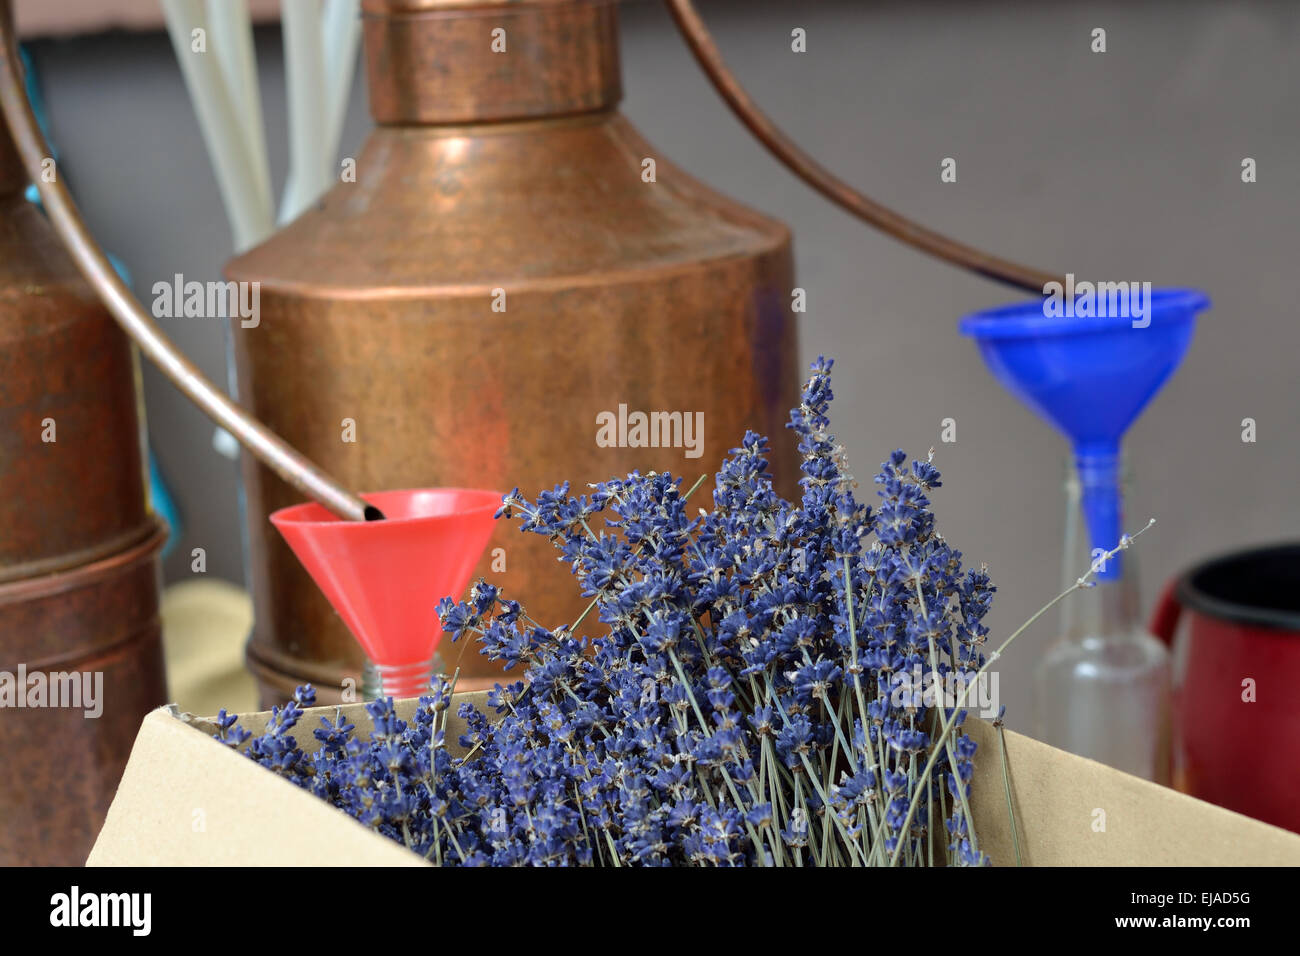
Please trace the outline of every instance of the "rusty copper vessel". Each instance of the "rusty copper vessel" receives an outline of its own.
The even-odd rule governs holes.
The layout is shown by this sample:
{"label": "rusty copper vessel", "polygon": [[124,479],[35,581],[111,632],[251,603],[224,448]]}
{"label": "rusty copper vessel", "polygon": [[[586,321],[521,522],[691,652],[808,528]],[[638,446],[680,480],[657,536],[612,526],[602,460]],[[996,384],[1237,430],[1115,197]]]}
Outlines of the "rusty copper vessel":
{"label": "rusty copper vessel", "polygon": [[146,507],[134,360],[126,338],[76,271],[40,211],[22,196],[27,180],[4,125],[0,126],[0,425],[0,670],[16,683],[20,667],[30,674],[102,674],[101,716],[87,719],[84,708],[26,708],[9,698],[0,712],[0,818],[0,864],[82,864],[98,831],[144,714],[166,701],[158,603],[157,555],[165,533]]}
{"label": "rusty copper vessel", "polygon": [[[773,436],[773,469],[784,492],[792,492],[798,466],[781,429],[798,387],[790,235],[787,227],[725,198],[672,165],[621,116],[616,6],[612,0],[522,0],[510,4],[440,0],[364,0],[363,11],[371,110],[377,126],[355,160],[355,181],[340,181],[315,208],[227,267],[229,279],[260,282],[260,325],[233,324],[240,400],[250,412],[348,486],[362,491],[425,486],[518,487],[529,495],[567,478],[577,487],[636,469],[669,470],[691,482],[712,471],[748,428]],[[302,497],[247,455],[244,470],[256,621],[247,656],[268,703],[310,679],[326,699],[363,665],[360,648],[268,522],[269,513]],[[479,569],[551,627],[573,621],[586,605],[550,543],[503,521]],[[625,411],[703,413],[703,442],[696,447],[603,447],[597,443],[597,415]],[[499,673],[471,650],[458,659],[471,687]],[[706,506],[711,486],[695,492]],[[460,648],[442,649],[454,663]]]}

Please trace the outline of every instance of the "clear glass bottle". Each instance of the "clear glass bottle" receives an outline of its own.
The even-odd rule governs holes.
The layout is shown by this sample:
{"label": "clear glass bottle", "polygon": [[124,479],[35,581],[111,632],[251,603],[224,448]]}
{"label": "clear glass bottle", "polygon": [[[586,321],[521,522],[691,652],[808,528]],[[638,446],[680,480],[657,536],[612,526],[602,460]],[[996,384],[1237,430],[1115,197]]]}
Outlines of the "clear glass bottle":
{"label": "clear glass bottle", "polygon": [[[1036,668],[1034,683],[1034,735],[1047,743],[1161,784],[1169,783],[1169,719],[1170,677],[1169,655],[1164,645],[1147,632],[1139,614],[1136,548],[1123,552],[1116,577],[1096,579],[1096,586],[1073,592],[1062,602],[1060,636]],[[1083,486],[1073,464],[1068,464],[1065,485],[1066,512],[1063,553],[1063,587],[1068,587],[1087,571],[1094,558],[1081,510]],[[1129,476],[1125,468],[1122,483],[1126,492]]]}

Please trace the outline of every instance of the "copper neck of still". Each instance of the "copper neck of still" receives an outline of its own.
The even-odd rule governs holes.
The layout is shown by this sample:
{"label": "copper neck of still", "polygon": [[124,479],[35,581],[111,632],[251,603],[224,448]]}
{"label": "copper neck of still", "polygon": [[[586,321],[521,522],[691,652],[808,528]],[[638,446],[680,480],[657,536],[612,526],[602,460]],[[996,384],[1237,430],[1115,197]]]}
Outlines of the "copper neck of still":
{"label": "copper neck of still", "polygon": [[364,32],[371,111],[375,122],[382,125],[490,123],[611,110],[622,99],[615,0],[517,0],[507,3],[478,0],[362,0]]}

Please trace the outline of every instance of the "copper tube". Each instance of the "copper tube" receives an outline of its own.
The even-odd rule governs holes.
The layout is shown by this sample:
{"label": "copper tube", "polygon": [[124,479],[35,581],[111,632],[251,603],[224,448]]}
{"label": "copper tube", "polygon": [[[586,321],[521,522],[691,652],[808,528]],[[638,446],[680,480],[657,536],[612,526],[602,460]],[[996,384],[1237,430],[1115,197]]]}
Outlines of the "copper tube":
{"label": "copper tube", "polygon": [[867,224],[921,251],[994,280],[1040,294],[1048,282],[1062,282],[1061,276],[1009,261],[952,239],[918,224],[864,195],[826,169],[797,145],[760,109],[726,65],[709,31],[690,0],[665,0],[686,42],[717,91],[735,114],[762,145],[793,172],[821,194]]}
{"label": "copper tube", "polygon": [[90,233],[60,178],[43,176],[42,162],[51,155],[27,98],[8,17],[8,0],[0,0],[0,100],[18,152],[32,181],[38,186],[48,218],[77,266],[119,324],[180,391],[285,481],[338,516],[352,520],[373,520],[383,515],[338,483],[219,391],[187,358],[180,354],[122,281]]}

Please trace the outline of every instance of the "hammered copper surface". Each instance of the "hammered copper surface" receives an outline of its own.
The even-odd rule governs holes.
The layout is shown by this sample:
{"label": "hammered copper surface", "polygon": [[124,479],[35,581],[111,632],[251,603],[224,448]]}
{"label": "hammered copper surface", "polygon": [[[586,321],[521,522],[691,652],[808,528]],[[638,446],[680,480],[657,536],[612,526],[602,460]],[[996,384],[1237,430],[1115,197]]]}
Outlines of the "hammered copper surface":
{"label": "hammered copper surface", "polygon": [[[575,488],[635,469],[669,470],[690,482],[713,470],[749,428],[773,437],[775,472],[784,493],[794,491],[796,457],[783,426],[798,387],[789,230],[729,200],[674,167],[612,108],[513,122],[380,125],[356,158],[356,181],[340,183],[296,222],[228,265],[230,279],[261,281],[261,323],[233,330],[241,399],[248,409],[346,484],[361,491],[424,486],[520,487],[529,496],[568,478]],[[299,500],[294,492],[246,456],[244,464],[256,624],[247,654],[268,703],[310,678],[327,701],[362,662],[358,646],[266,519],[271,511]],[[549,542],[503,521],[478,571],[524,602],[538,620],[554,627],[573,620],[586,604]],[[512,4],[511,50],[541,51],[527,59],[499,56],[492,84],[526,83],[536,70],[567,70],[565,50],[613,41],[601,16],[583,30],[554,30],[555,16],[567,6],[614,16],[614,5],[553,0]],[[704,434],[697,458],[680,448],[598,447],[597,414],[629,410],[704,413]],[[400,83],[412,88],[456,75],[465,86],[484,81],[456,64],[459,48],[446,47],[443,73],[375,50],[377,38],[393,34],[375,1],[366,5],[372,86]],[[471,649],[460,662],[471,683],[500,672]],[[446,21],[465,6],[425,2]],[[642,180],[645,158],[656,160],[655,182]],[[344,441],[344,419],[355,422],[355,442]],[[609,80],[597,69],[591,81],[607,90]],[[695,493],[708,506],[711,484]],[[454,663],[460,648],[441,649]]]}

